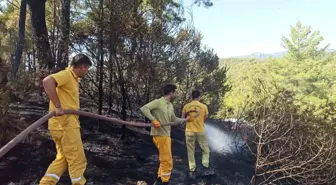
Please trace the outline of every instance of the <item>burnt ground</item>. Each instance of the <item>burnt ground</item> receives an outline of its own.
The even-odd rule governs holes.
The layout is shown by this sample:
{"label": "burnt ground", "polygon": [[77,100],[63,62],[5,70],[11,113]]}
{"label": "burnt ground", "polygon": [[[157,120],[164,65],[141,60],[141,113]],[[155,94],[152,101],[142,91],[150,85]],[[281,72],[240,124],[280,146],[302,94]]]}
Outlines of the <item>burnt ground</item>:
{"label": "burnt ground", "polygon": [[[81,131],[88,164],[85,174],[88,185],[135,185],[140,180],[152,185],[156,177],[158,165],[158,153],[146,129],[129,128],[127,132],[127,139],[123,142],[120,138],[121,132],[121,126],[101,122],[85,117],[81,117]],[[39,180],[44,174],[48,166],[55,157],[55,146],[47,131],[47,124],[44,124],[0,159],[0,185],[14,184],[17,185],[33,185],[38,184]],[[184,142],[184,131],[178,128],[173,128],[172,133],[172,149],[174,161],[174,167],[171,184],[173,185],[184,184],[214,184],[229,185],[238,184],[247,185],[253,173],[252,163],[239,154],[218,154],[215,152],[211,152],[210,163],[215,171],[216,175],[205,178],[201,178],[196,182],[187,180],[188,164],[186,148]],[[35,113],[32,115],[26,114],[20,116],[25,117],[25,122],[31,124],[43,115],[46,112],[40,111],[40,115]],[[69,179],[68,172],[65,172],[58,184],[62,185],[71,184]],[[197,164],[201,164],[200,159],[201,153],[198,147],[196,153]],[[38,112],[39,106],[35,105],[34,110]],[[41,106],[41,110],[47,110]]]}

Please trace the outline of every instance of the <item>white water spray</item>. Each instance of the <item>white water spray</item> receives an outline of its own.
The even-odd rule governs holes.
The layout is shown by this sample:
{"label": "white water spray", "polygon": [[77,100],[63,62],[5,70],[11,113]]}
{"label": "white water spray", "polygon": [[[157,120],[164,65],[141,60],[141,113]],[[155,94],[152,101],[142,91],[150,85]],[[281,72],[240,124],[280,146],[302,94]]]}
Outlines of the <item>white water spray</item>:
{"label": "white water spray", "polygon": [[[229,153],[233,153],[236,149],[237,142],[236,142],[234,137],[228,133],[219,129],[212,125],[206,123],[205,126],[205,130],[208,138],[209,146],[211,150],[216,152],[217,153],[225,154]],[[238,143],[241,144],[241,142]]]}

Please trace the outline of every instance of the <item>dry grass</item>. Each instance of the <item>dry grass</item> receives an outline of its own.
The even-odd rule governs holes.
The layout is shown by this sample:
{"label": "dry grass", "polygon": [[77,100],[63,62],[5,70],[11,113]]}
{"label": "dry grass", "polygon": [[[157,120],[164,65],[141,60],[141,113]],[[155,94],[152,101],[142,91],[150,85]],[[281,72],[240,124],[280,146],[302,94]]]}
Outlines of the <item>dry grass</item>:
{"label": "dry grass", "polygon": [[297,109],[293,104],[287,94],[279,94],[273,97],[272,101],[264,101],[258,102],[256,108],[250,111],[246,120],[254,125],[254,134],[249,143],[249,147],[256,157],[255,170],[255,174],[251,181],[251,184],[313,184],[323,184],[328,185],[336,184],[336,133],[332,126],[324,120],[319,120],[310,115],[303,115],[298,113]]}

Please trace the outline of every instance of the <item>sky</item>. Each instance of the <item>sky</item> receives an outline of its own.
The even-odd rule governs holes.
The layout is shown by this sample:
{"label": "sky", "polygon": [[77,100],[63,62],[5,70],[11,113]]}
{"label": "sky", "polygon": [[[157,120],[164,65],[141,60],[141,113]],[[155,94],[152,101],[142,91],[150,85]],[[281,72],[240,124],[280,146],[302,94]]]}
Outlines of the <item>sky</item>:
{"label": "sky", "polygon": [[[329,48],[336,49],[336,13],[335,9],[336,5],[336,0],[212,0],[213,6],[208,8],[193,6],[192,8],[193,22],[196,29],[202,33],[203,37],[202,43],[208,47],[213,48],[217,55],[221,58],[244,55],[248,55],[254,52],[269,53],[281,52],[286,50],[281,45],[281,37],[290,35],[290,25],[295,25],[298,20],[304,25],[311,25],[312,31],[319,30],[321,35],[325,40],[321,43],[321,47],[328,43],[331,44]],[[192,4],[193,0],[184,0],[184,5],[188,8]],[[188,9],[185,14],[189,14]]]}
{"label": "sky", "polygon": [[[215,51],[220,58],[235,56],[248,55],[255,52],[268,53],[274,53],[286,50],[280,45],[282,36],[288,36],[290,31],[290,25],[295,25],[298,20],[304,25],[311,25],[313,31],[318,30],[325,40],[322,42],[321,47],[328,43],[332,49],[336,49],[336,13],[335,9],[336,5],[336,0],[212,0],[214,5],[209,8],[192,6],[193,23],[197,30],[201,32],[203,36],[202,43]],[[188,9],[194,0],[182,0],[186,9],[186,16],[188,16]],[[5,0],[0,0],[0,4],[5,2]]]}

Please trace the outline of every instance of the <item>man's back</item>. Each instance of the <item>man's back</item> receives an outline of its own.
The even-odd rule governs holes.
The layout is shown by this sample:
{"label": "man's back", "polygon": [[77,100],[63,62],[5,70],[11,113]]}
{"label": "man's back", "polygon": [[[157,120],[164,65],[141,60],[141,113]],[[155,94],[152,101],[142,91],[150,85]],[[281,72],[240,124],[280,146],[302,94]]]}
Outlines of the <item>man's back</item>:
{"label": "man's back", "polygon": [[[185,131],[188,132],[203,132],[205,131],[204,126],[205,116],[209,115],[208,114],[208,109],[206,105],[198,101],[194,100],[184,106],[183,108],[183,112],[186,113],[190,111],[199,111],[200,113],[200,115],[191,122],[187,122],[186,129]],[[195,114],[196,113],[191,113],[191,115]]]}
{"label": "man's back", "polygon": [[[73,109],[78,110],[79,108],[79,87],[78,78],[73,72],[71,69],[67,69],[51,75],[51,77],[53,77],[57,83],[57,87],[56,89],[61,105],[63,109]],[[79,124],[78,117],[77,115],[62,115],[64,116],[54,117],[50,119],[48,125],[50,130],[61,130],[71,128],[80,128]],[[51,112],[55,110],[55,107],[51,101],[50,100],[49,107],[49,111]]]}

